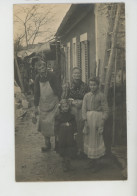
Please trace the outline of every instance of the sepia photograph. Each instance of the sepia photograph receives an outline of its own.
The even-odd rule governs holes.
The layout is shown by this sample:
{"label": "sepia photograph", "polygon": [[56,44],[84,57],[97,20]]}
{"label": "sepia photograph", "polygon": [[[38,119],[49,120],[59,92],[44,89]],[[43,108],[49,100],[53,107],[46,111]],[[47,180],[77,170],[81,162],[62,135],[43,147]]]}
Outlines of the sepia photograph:
{"label": "sepia photograph", "polygon": [[126,88],[126,39],[125,16],[125,3],[108,3],[56,4],[13,4],[13,28],[14,90],[14,115],[15,161],[15,178],[16,182],[46,182],[69,181],[122,181],[128,179],[127,156],[127,121]]}

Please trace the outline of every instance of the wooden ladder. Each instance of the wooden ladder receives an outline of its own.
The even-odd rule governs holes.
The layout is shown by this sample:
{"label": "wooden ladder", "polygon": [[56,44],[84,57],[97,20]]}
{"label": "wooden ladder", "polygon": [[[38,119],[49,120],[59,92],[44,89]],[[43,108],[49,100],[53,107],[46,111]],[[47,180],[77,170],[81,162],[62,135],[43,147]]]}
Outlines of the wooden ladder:
{"label": "wooden ladder", "polygon": [[121,5],[120,4],[116,4],[115,7],[112,7],[110,14],[111,17],[109,23],[107,39],[106,44],[106,48],[104,60],[104,78],[103,78],[105,86],[104,87],[104,94],[106,99],[107,99],[109,87],[112,80],[112,75],[114,78],[114,93],[113,110],[113,120],[112,137],[112,145],[116,144],[115,143],[115,107],[116,107],[115,100],[115,88],[116,76],[117,52],[116,46],[117,32],[120,16],[121,9]]}

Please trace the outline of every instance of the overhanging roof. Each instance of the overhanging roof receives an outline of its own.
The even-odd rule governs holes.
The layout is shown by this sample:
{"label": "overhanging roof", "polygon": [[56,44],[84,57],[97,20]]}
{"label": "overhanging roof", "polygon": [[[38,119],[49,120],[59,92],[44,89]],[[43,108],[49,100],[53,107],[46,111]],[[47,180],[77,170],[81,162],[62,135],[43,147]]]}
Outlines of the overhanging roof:
{"label": "overhanging roof", "polygon": [[64,34],[69,32],[79,21],[89,13],[89,11],[93,10],[94,4],[72,4],[70,8],[63,19],[55,35],[56,37],[64,35]]}
{"label": "overhanging roof", "polygon": [[34,45],[34,47],[29,49],[25,49],[18,52],[17,56],[23,58],[26,56],[28,56],[32,54],[32,53],[36,53],[37,54],[43,51],[43,52],[48,51],[50,51],[50,44],[51,43],[47,42],[46,43]]}

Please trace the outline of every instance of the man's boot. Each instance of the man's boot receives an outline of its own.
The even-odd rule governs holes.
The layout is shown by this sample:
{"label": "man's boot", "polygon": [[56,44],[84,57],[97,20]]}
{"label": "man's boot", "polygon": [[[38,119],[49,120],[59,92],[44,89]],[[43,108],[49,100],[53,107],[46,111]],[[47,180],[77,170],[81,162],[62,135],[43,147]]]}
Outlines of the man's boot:
{"label": "man's boot", "polygon": [[40,148],[42,149],[42,152],[46,152],[50,150],[51,148],[50,137],[45,137],[45,147]]}

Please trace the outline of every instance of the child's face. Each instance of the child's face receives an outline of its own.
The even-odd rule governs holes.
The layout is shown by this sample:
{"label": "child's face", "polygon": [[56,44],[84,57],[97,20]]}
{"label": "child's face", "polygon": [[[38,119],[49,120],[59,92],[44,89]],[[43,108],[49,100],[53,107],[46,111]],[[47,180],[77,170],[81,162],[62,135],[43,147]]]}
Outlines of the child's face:
{"label": "child's face", "polygon": [[96,82],[94,81],[90,81],[89,84],[90,89],[92,93],[96,92],[98,88],[98,86]]}
{"label": "child's face", "polygon": [[61,108],[62,112],[68,112],[69,108],[69,105],[66,103],[65,103],[61,105]]}

